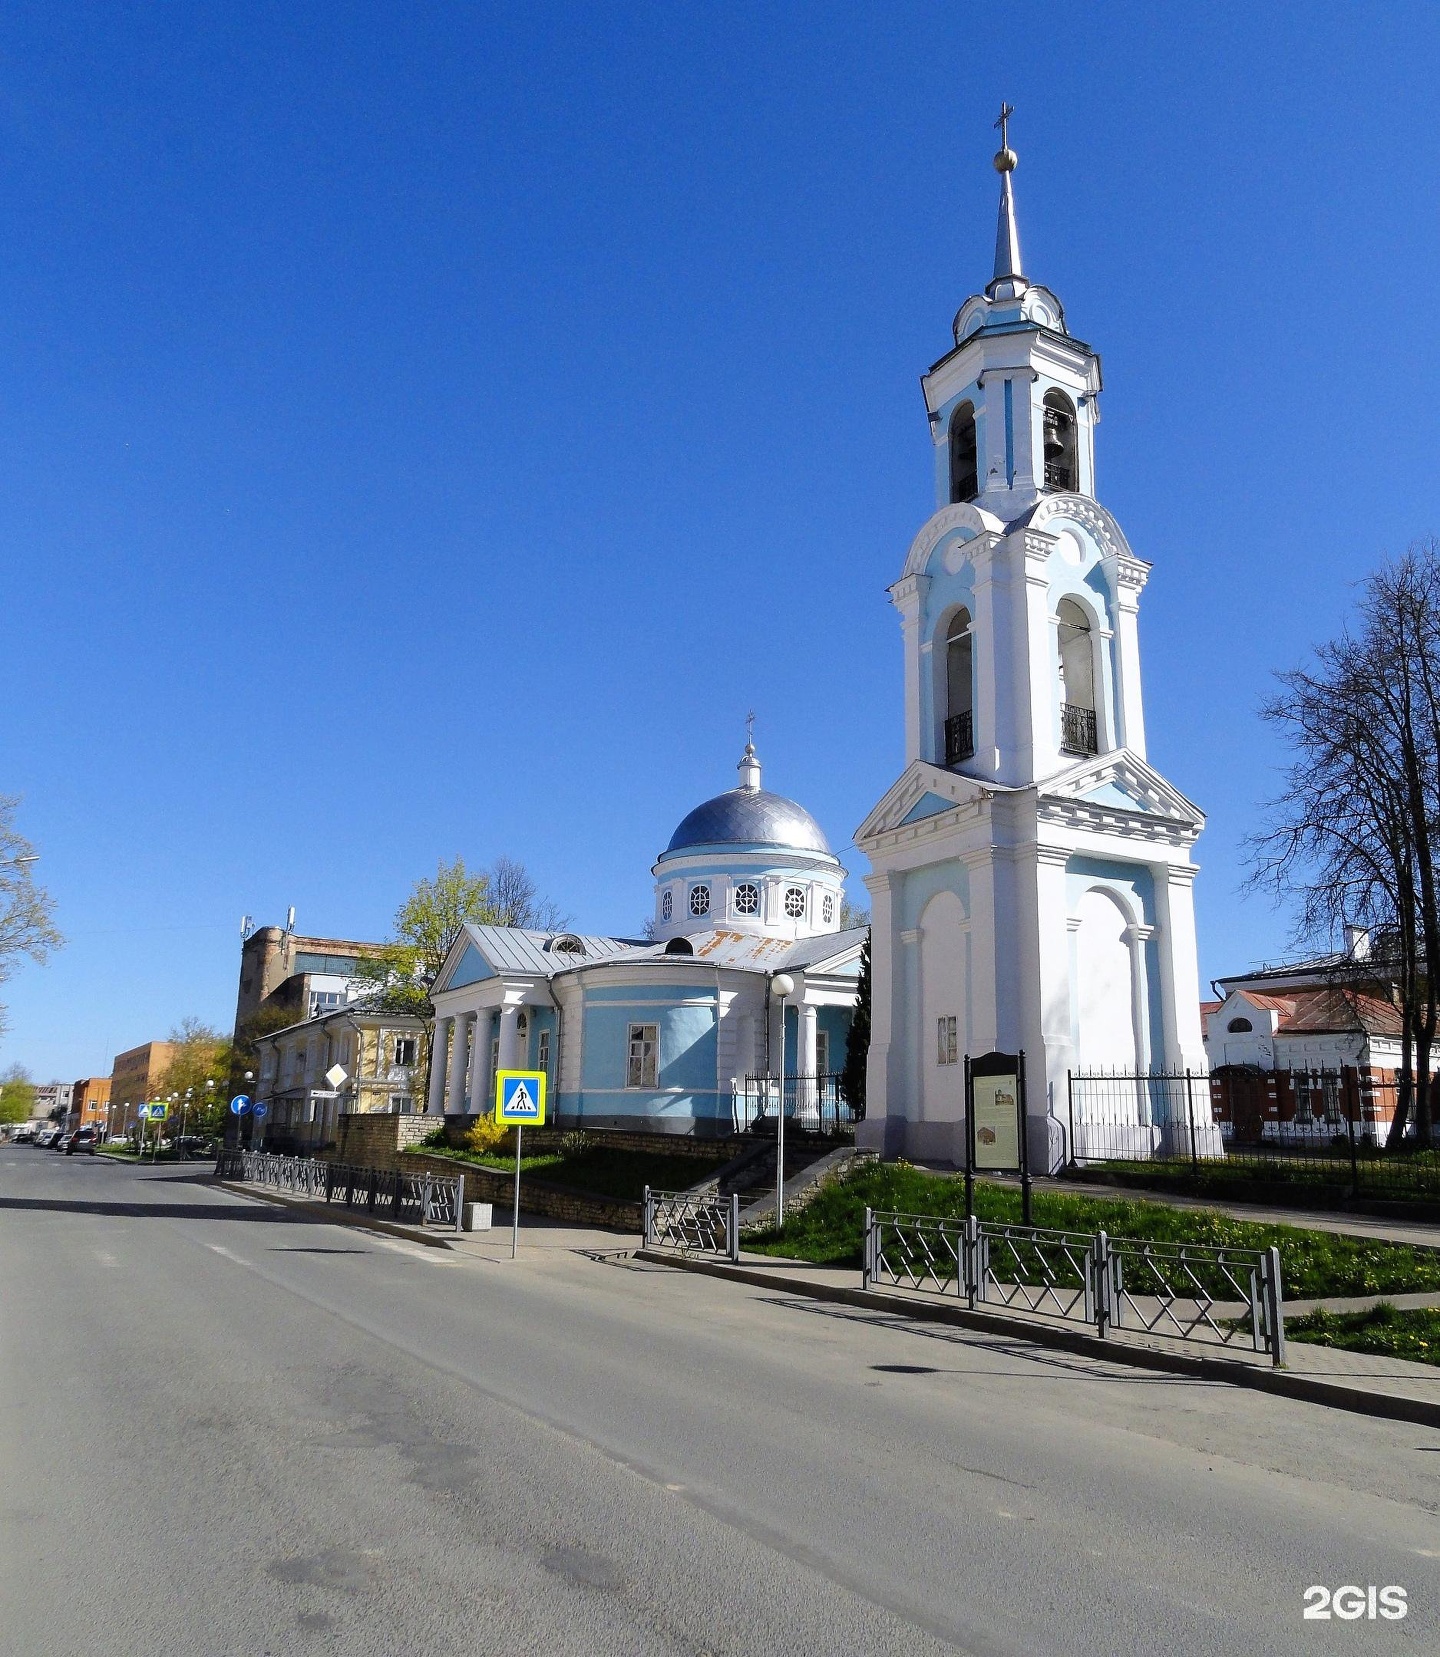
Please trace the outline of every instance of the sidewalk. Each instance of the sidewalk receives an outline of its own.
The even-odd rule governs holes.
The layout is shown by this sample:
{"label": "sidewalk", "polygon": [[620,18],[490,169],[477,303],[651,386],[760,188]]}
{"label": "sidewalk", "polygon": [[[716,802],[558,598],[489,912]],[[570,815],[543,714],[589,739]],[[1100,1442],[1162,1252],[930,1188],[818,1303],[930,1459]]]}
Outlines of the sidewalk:
{"label": "sidewalk", "polygon": [[738,1267],[713,1259],[686,1258],[666,1251],[639,1250],[636,1258],[779,1292],[796,1293],[920,1323],[943,1322],[1011,1338],[1078,1351],[1089,1357],[1248,1386],[1369,1415],[1408,1420],[1440,1429],[1440,1367],[1291,1340],[1286,1343],[1286,1367],[1276,1370],[1267,1356],[1246,1349],[1164,1338],[1118,1329],[1103,1339],[1081,1324],[981,1307],[971,1311],[960,1298],[895,1290],[865,1290],[856,1269],[826,1267],[742,1251]]}

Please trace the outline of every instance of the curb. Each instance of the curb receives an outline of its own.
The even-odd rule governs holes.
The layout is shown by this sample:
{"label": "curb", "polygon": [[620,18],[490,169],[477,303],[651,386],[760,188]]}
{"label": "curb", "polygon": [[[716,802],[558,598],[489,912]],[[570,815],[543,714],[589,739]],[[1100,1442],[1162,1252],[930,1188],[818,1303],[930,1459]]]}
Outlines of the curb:
{"label": "curb", "polygon": [[234,1194],[273,1204],[314,1219],[383,1233],[431,1247],[450,1250],[451,1244],[447,1236],[436,1235],[357,1213],[353,1209],[292,1199],[279,1194],[261,1190],[247,1184],[225,1180],[215,1180],[215,1186]]}
{"label": "curb", "polygon": [[906,1298],[888,1293],[813,1282],[779,1273],[642,1249],[632,1257],[638,1260],[811,1298],[1026,1339],[1030,1342],[1135,1366],[1248,1387],[1356,1413],[1440,1428],[1440,1404],[1392,1393],[1375,1392],[1334,1381],[1294,1375],[1280,1369],[1254,1367],[1224,1359],[1191,1356],[1142,1347],[990,1311],[971,1311],[968,1307]]}

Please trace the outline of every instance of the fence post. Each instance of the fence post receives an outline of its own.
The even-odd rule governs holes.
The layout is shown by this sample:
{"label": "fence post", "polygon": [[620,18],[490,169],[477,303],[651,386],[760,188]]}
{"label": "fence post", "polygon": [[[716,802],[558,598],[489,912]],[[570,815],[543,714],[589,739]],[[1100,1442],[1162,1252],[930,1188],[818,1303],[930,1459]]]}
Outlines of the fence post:
{"label": "fence post", "polygon": [[1192,1074],[1187,1065],[1185,1075],[1187,1112],[1188,1116],[1192,1165],[1192,1174],[1198,1177],[1198,1153],[1194,1118]]}
{"label": "fence post", "polygon": [[1351,1066],[1341,1066],[1343,1108],[1345,1112],[1352,1177],[1352,1197],[1359,1198],[1360,1191],[1355,1121],[1359,1111],[1360,1092],[1358,1082],[1358,1070]]}
{"label": "fence post", "polygon": [[740,1251],[739,1220],[739,1191],[732,1191],[730,1195],[729,1224],[729,1256],[731,1263],[738,1264]]}
{"label": "fence post", "polygon": [[[465,1190],[465,1181],[463,1172],[454,1178],[455,1192],[455,1231],[457,1235],[463,1233],[463,1213]],[[401,1177],[397,1169],[397,1193],[399,1189],[399,1181]]]}
{"label": "fence post", "polygon": [[1266,1316],[1269,1325],[1272,1363],[1276,1367],[1282,1367],[1285,1359],[1285,1338],[1283,1316],[1283,1288],[1278,1247],[1272,1247],[1266,1252],[1263,1276],[1265,1280]]}
{"label": "fence post", "polygon": [[1074,1112],[1073,1070],[1067,1068],[1067,1098],[1069,1126],[1068,1162],[1070,1166],[1078,1166],[1076,1151]]}
{"label": "fence post", "polygon": [[864,1212],[864,1236],[862,1252],[862,1287],[868,1291],[872,1286],[874,1273],[873,1267],[874,1217],[873,1210],[867,1206]]}
{"label": "fence post", "polygon": [[653,1226],[653,1218],[651,1189],[646,1183],[643,1192],[642,1235],[642,1247],[647,1249],[651,1246]]}
{"label": "fence post", "polygon": [[1096,1234],[1092,1248],[1092,1269],[1094,1280],[1094,1312],[1098,1336],[1103,1339],[1108,1335],[1110,1320],[1110,1261],[1108,1234],[1102,1230]]}
{"label": "fence post", "polygon": [[965,1224],[964,1257],[965,1290],[968,1306],[971,1311],[975,1310],[979,1272],[979,1220],[972,1214],[967,1217]]}

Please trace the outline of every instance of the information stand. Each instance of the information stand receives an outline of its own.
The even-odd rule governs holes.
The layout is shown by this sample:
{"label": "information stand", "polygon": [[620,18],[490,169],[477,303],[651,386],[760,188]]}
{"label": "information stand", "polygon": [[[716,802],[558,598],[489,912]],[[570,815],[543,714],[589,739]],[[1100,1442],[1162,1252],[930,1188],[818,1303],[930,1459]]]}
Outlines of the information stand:
{"label": "information stand", "polygon": [[977,1172],[1018,1173],[1021,1179],[1023,1224],[1031,1225],[1031,1183],[1028,1148],[1025,1058],[1023,1050],[1016,1054],[992,1052],[973,1059],[965,1055],[966,1141],[965,1187],[967,1219],[974,1215],[974,1177]]}

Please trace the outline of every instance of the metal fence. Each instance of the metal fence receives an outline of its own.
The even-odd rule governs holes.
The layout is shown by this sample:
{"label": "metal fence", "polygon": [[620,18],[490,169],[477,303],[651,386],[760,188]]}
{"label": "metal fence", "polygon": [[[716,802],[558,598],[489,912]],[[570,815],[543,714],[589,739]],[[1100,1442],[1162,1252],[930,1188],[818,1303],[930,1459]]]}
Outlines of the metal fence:
{"label": "metal fence", "polygon": [[1155,1167],[1167,1176],[1214,1184],[1217,1180],[1291,1186],[1321,1202],[1343,1196],[1440,1202],[1440,1152],[1418,1149],[1412,1140],[1391,1152],[1385,1144],[1397,1103],[1398,1083],[1361,1069],[1270,1071],[1228,1066],[1212,1073],[1070,1072],[1068,1078],[1069,1158],[1073,1166]]}
{"label": "metal fence", "polygon": [[215,1177],[253,1183],[292,1195],[357,1208],[402,1223],[439,1226],[459,1232],[462,1226],[464,1182],[462,1174],[453,1177],[399,1170],[367,1169],[306,1158],[232,1149],[220,1152]]}
{"label": "metal fence", "polygon": [[863,1285],[960,1298],[971,1307],[986,1306],[1093,1327],[1102,1338],[1112,1329],[1126,1329],[1219,1347],[1251,1347],[1281,1365],[1284,1357],[1283,1302],[1278,1251],[1161,1243],[1042,1228],[866,1210],[863,1265]]}
{"label": "metal fence", "polygon": [[844,1097],[840,1073],[828,1073],[811,1075],[747,1076],[733,1085],[732,1110],[735,1132],[774,1132],[783,1099],[787,1131],[797,1130],[826,1138],[852,1133],[857,1116]]}
{"label": "metal fence", "polygon": [[643,1237],[646,1249],[668,1250],[688,1255],[708,1255],[734,1262],[739,1260],[739,1194],[734,1192],[726,1196],[655,1191],[646,1185],[644,1193]]}

